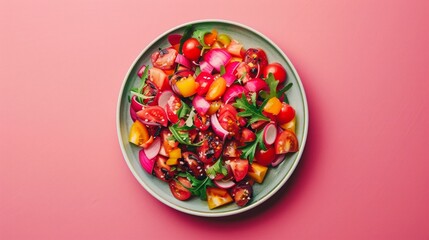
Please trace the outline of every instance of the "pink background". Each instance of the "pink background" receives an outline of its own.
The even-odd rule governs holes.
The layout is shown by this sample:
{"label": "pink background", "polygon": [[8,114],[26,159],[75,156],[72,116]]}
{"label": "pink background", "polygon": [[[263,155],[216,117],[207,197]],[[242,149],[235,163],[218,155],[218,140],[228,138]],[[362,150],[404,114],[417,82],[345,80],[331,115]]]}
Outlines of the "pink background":
{"label": "pink background", "polygon": [[[0,239],[162,239],[170,236],[176,239],[253,239],[260,237],[298,239],[429,239],[429,159],[428,155],[429,117],[428,111],[429,71],[429,6],[427,1],[343,1],[339,0],[307,1],[273,1],[258,5],[249,1],[122,1],[118,0],[30,1],[14,1],[0,0]],[[308,98],[310,118],[308,142],[302,159],[296,171],[280,193],[254,211],[233,218],[207,219],[186,215],[163,205],[145,191],[134,178],[123,159],[116,134],[115,115],[118,93],[128,68],[143,48],[161,33],[179,24],[195,19],[218,18],[241,22],[265,34],[280,46],[293,62],[302,79]]]}

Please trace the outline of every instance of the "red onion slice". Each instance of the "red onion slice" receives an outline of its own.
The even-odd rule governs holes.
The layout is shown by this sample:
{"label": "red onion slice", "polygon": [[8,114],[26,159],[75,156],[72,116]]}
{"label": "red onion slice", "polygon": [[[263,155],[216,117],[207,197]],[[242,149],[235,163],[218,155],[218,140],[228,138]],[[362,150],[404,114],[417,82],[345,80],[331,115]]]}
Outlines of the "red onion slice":
{"label": "red onion slice", "polygon": [[204,56],[204,60],[207,62],[212,66],[219,72],[221,67],[221,66],[225,66],[230,60],[232,58],[230,54],[226,51],[222,49],[210,49]]}
{"label": "red onion slice", "polygon": [[270,164],[274,167],[275,167],[279,165],[279,164],[285,160],[285,154],[281,154],[277,156],[275,160]]}
{"label": "red onion slice", "polygon": [[152,159],[156,157],[160,151],[161,145],[161,141],[159,137],[157,137],[151,145],[147,148],[143,149],[148,159]]}
{"label": "red onion slice", "polygon": [[137,96],[135,95],[133,95],[131,99],[131,108],[136,112],[142,110],[144,106],[139,102],[137,100]]}
{"label": "red onion slice", "polygon": [[234,75],[235,75],[237,67],[239,66],[240,62],[236,61],[228,63],[225,67],[226,73],[228,73]]}
{"label": "red onion slice", "polygon": [[222,180],[215,180],[214,182],[216,186],[220,187],[218,188],[228,189],[234,186],[235,186],[235,182],[231,180],[226,181]]}
{"label": "red onion slice", "polygon": [[250,91],[258,93],[261,90],[269,89],[267,84],[264,80],[257,78],[249,80],[245,85],[245,88],[249,90]]}
{"label": "red onion slice", "polygon": [[212,114],[211,117],[211,124],[212,128],[217,135],[224,141],[229,133],[228,131],[223,128],[220,124],[216,115],[217,114]]}
{"label": "red onion slice", "polygon": [[144,149],[141,149],[139,152],[139,157],[140,163],[144,170],[150,174],[152,174],[152,173],[154,166],[155,162],[155,158],[148,158],[145,153]]}
{"label": "red onion slice", "polygon": [[210,103],[206,100],[202,96],[196,95],[193,100],[192,104],[199,115],[203,116],[206,114],[210,107]]}
{"label": "red onion slice", "polygon": [[181,54],[178,54],[176,57],[175,62],[182,65],[183,66],[190,69],[191,67],[192,69],[192,64],[186,57]]}
{"label": "red onion slice", "polygon": [[162,92],[159,97],[158,102],[158,106],[159,106],[164,109],[166,108],[166,104],[167,106],[169,99],[175,94],[171,91],[167,90],[167,91]]}
{"label": "red onion slice", "polygon": [[225,74],[221,76],[226,80],[226,86],[229,87],[234,83],[237,78],[236,79],[235,75],[229,73],[225,73]]}
{"label": "red onion slice", "polygon": [[204,61],[201,61],[200,64],[200,68],[201,72],[205,72],[210,73],[213,71],[213,66],[211,66],[208,62]]}
{"label": "red onion slice", "polygon": [[223,96],[223,100],[225,103],[226,104],[230,101],[235,99],[237,97],[242,95],[242,94],[247,92],[247,91],[243,86],[239,85],[232,85],[231,87],[227,88],[227,89]]}

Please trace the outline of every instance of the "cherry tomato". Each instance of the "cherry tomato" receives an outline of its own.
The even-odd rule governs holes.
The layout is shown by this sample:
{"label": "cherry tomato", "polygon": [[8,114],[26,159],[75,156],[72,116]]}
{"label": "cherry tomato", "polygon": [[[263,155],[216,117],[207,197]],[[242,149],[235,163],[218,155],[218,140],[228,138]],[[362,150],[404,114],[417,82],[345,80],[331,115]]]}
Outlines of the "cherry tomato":
{"label": "cherry tomato", "polygon": [[211,131],[207,131],[203,132],[200,131],[198,134],[198,138],[197,140],[198,142],[202,142],[202,145],[197,148],[198,155],[199,159],[205,163],[206,164],[211,164],[221,156],[223,147],[223,144],[219,137]]}
{"label": "cherry tomato", "polygon": [[170,180],[169,182],[169,186],[172,193],[175,198],[179,200],[184,201],[190,198],[191,196],[191,192],[184,186],[185,184],[189,186],[189,188],[191,187],[190,184],[189,180],[185,179],[187,178],[180,177],[179,176],[178,180]]}
{"label": "cherry tomato", "polygon": [[157,86],[150,80],[147,80],[146,82],[146,86],[143,88],[142,93],[143,95],[149,97],[153,97],[151,98],[143,99],[143,103],[150,106],[156,105],[158,101],[159,94],[159,90]]}
{"label": "cherry tomato", "polygon": [[241,134],[241,141],[245,143],[250,142],[251,142],[255,141],[256,137],[256,135],[253,131],[249,130],[251,129],[243,128]]}
{"label": "cherry tomato", "polygon": [[209,46],[211,46],[216,42],[217,38],[217,33],[216,29],[214,29],[209,33],[205,34],[204,39],[204,43]]}
{"label": "cherry tomato", "polygon": [[236,70],[236,74],[234,75],[238,78],[236,79],[241,79],[243,83],[246,83],[250,78],[250,69],[249,65],[244,62],[241,62],[238,66]]}
{"label": "cherry tomato", "polygon": [[279,84],[284,83],[282,82],[286,81],[287,76],[287,72],[286,71],[282,65],[278,63],[270,63],[272,64],[268,64],[264,69],[263,74],[264,78],[267,78],[270,72],[271,73],[273,74],[275,79],[279,81]]}
{"label": "cherry tomato", "polygon": [[218,188],[212,187],[208,187],[206,188],[207,200],[209,209],[213,209],[220,206],[227,204],[233,201],[232,197],[229,195],[227,190],[225,189]]}
{"label": "cherry tomato", "polygon": [[163,129],[161,135],[162,139],[163,147],[167,156],[170,152],[174,149],[178,147],[179,143],[173,138],[172,134],[168,128]]}
{"label": "cherry tomato", "polygon": [[196,128],[202,131],[204,131],[208,129],[210,125],[210,122],[207,116],[202,116],[199,114],[195,114],[194,119],[194,124]]}
{"label": "cherry tomato", "polygon": [[195,80],[195,79],[191,74],[190,76],[183,78],[176,82],[176,85],[180,93],[183,97],[189,97],[195,94],[197,90],[198,85]]}
{"label": "cherry tomato", "polygon": [[182,104],[180,98],[179,99],[176,95],[172,95],[168,101],[167,102],[166,111],[168,120],[173,123],[177,123],[179,119],[177,115],[178,110],[181,108]]}
{"label": "cherry tomato", "polygon": [[147,106],[141,110],[136,113],[139,118],[143,120],[143,122],[147,122],[158,123],[165,127],[167,127],[168,122],[166,113],[165,113],[164,109],[158,106]]}
{"label": "cherry tomato", "polygon": [[228,137],[229,138],[239,137],[239,131],[240,127],[239,124],[237,120],[237,115],[229,111],[225,111],[220,113],[218,118],[219,120],[220,125],[227,131],[229,132]]}
{"label": "cherry tomato", "polygon": [[239,158],[242,153],[242,151],[237,147],[241,146],[235,141],[228,141],[225,143],[225,147],[223,153],[223,157],[226,158]]}
{"label": "cherry tomato", "polygon": [[240,159],[235,159],[230,162],[231,169],[233,173],[235,181],[238,182],[242,180],[246,177],[248,171],[249,165],[249,164],[248,160]]}
{"label": "cherry tomato", "polygon": [[263,109],[264,112],[269,113],[273,115],[278,115],[281,110],[282,106],[282,102],[276,97],[271,97],[266,104]]}
{"label": "cherry tomato", "polygon": [[154,175],[158,178],[163,181],[168,182],[173,178],[175,174],[175,170],[172,169],[171,166],[170,166],[166,164],[167,160],[167,158],[163,156],[159,155],[158,154],[154,167]]}
{"label": "cherry tomato", "polygon": [[212,101],[220,99],[225,92],[226,90],[226,81],[224,78],[220,77],[216,79],[215,79],[211,85],[210,86],[208,91],[206,95],[206,100]]}
{"label": "cherry tomato", "polygon": [[244,61],[250,67],[250,71],[249,73],[251,78],[255,78],[261,76],[262,72],[267,65],[268,64],[267,57],[265,53],[262,49],[256,48],[250,48],[246,51]]}
{"label": "cherry tomato", "polygon": [[167,49],[162,49],[153,53],[151,56],[151,61],[153,66],[160,69],[164,70],[173,69],[175,65],[175,60],[178,53],[174,48],[165,48]]}
{"label": "cherry tomato", "polygon": [[186,171],[188,172],[198,179],[202,179],[206,177],[206,174],[204,168],[204,163],[198,159],[197,155],[195,153],[189,152],[184,152],[183,154],[182,152],[182,157],[179,161],[179,166],[182,171]]}
{"label": "cherry tomato", "polygon": [[297,152],[298,150],[298,141],[295,134],[293,132],[286,130],[283,131],[283,132],[278,135],[275,141],[275,150],[276,154],[284,154],[290,152]]}
{"label": "cherry tomato", "polygon": [[186,40],[183,45],[182,50],[183,53],[186,58],[192,61],[196,61],[200,57],[201,51],[202,46],[196,38],[191,38],[187,40]]}
{"label": "cherry tomato", "polygon": [[149,70],[149,78],[157,87],[159,89],[162,91],[167,90],[172,88],[170,87],[167,74],[162,70],[154,67]]}
{"label": "cherry tomato", "polygon": [[274,161],[276,157],[276,153],[274,147],[268,145],[267,150],[257,149],[255,155],[255,161],[260,164],[264,166],[266,166],[270,165],[272,161]]}
{"label": "cherry tomato", "polygon": [[217,101],[213,101],[215,102],[212,102],[207,112],[207,116],[208,114],[209,116],[215,114],[221,106],[221,102]]}
{"label": "cherry tomato", "polygon": [[282,125],[289,122],[293,120],[295,116],[295,111],[293,107],[288,104],[283,102],[279,113],[277,116],[277,121],[279,125]]}
{"label": "cherry tomato", "polygon": [[252,197],[253,193],[253,189],[249,182],[250,181],[241,181],[233,187],[231,192],[233,197],[236,204],[241,207],[246,205],[250,200]]}
{"label": "cherry tomato", "polygon": [[210,73],[204,72],[202,72],[197,76],[196,81],[198,84],[198,86],[196,90],[198,95],[203,96],[207,93],[210,87],[214,80],[214,78]]}

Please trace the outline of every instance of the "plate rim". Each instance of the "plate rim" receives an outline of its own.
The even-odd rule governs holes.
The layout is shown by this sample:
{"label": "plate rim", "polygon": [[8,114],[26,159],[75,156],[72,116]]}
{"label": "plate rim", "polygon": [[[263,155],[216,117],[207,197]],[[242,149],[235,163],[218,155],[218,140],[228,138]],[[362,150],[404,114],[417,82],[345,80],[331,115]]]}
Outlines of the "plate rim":
{"label": "plate rim", "polygon": [[[280,190],[292,175],[301,159],[304,151],[308,134],[309,116],[307,99],[305,91],[300,77],[294,66],[284,51],[268,37],[262,33],[244,24],[233,21],[221,19],[201,19],[184,23],[171,28],[160,34],[143,49],[130,66],[123,80],[118,97],[116,111],[116,126],[118,139],[122,154],[127,165],[134,177],[151,195],[164,204],[176,210],[192,215],[204,217],[222,217],[240,214],[258,206],[270,198]],[[211,213],[201,212],[197,210],[192,210],[178,206],[161,197],[150,188],[139,176],[133,168],[129,159],[122,140],[120,121],[120,111],[123,92],[129,77],[134,67],[146,51],[156,42],[163,38],[169,33],[177,30],[191,24],[197,24],[206,23],[208,22],[221,23],[233,25],[243,28],[258,35],[274,47],[279,52],[289,65],[296,78],[296,81],[300,88],[300,92],[302,95],[304,110],[304,117],[303,136],[296,159],[282,180],[267,194],[258,201],[250,205],[229,211],[223,212],[215,212]]]}

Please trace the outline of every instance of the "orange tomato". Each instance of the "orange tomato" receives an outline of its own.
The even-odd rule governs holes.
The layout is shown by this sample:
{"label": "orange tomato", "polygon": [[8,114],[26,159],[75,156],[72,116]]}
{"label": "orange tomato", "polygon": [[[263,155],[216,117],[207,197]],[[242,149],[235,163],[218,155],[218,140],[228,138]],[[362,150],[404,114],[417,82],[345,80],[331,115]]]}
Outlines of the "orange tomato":
{"label": "orange tomato", "polygon": [[128,141],[138,146],[144,146],[146,142],[150,139],[148,131],[146,126],[139,121],[137,119],[132,125],[130,131],[129,137]]}
{"label": "orange tomato", "polygon": [[224,78],[220,77],[215,80],[214,80],[209,89],[206,95],[206,100],[211,101],[217,100],[223,95],[226,90],[226,81]]}
{"label": "orange tomato", "polygon": [[279,114],[280,110],[281,110],[282,104],[280,100],[276,97],[272,97],[271,100],[270,98],[262,110],[268,113],[272,113],[271,114],[275,115]]}
{"label": "orange tomato", "polygon": [[214,28],[210,33],[205,34],[204,39],[204,41],[206,45],[211,46],[216,42],[217,36],[217,32]]}
{"label": "orange tomato", "polygon": [[195,94],[198,86],[193,76],[188,76],[187,78],[183,78],[175,83],[179,91],[182,95],[184,97],[189,97]]}
{"label": "orange tomato", "polygon": [[209,116],[215,114],[221,106],[221,103],[218,101],[214,101],[216,102],[212,102],[207,112],[207,116],[208,114]]}

